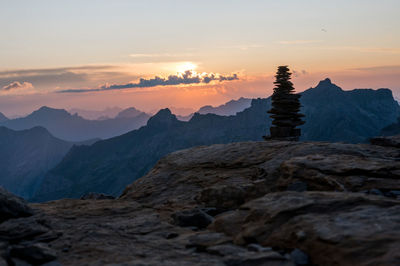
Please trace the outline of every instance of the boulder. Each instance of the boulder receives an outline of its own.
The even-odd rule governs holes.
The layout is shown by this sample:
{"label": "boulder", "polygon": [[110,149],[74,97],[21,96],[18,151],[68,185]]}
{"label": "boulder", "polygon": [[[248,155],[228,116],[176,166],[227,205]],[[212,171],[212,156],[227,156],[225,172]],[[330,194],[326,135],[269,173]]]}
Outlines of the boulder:
{"label": "boulder", "polygon": [[10,193],[4,189],[5,188],[0,187],[0,223],[12,218],[25,217],[27,217],[33,215],[33,211],[22,198],[20,198]]}
{"label": "boulder", "polygon": [[378,196],[370,196],[358,193],[320,192],[276,192],[246,203],[235,214],[229,213],[219,215],[210,228],[233,237],[235,243],[241,245],[254,242],[262,245],[284,250],[297,248],[302,250],[291,253],[295,260],[305,262],[306,258],[305,254],[309,255],[313,264],[320,265],[394,265],[399,263],[399,257],[394,254],[399,254],[400,228],[400,201]]}
{"label": "boulder", "polygon": [[39,223],[34,219],[30,218],[26,218],[12,219],[7,221],[0,224],[0,240],[4,240],[12,242],[18,242],[24,240],[30,240],[50,232],[49,228]]}
{"label": "boulder", "polygon": [[373,145],[334,143],[296,143],[285,141],[270,141],[266,142],[246,142],[199,147],[175,152],[161,159],[153,169],[145,176],[127,187],[121,197],[123,199],[132,199],[149,204],[162,205],[166,202],[184,205],[192,205],[203,204],[210,207],[234,208],[246,201],[259,197],[271,192],[291,190],[300,191],[347,191],[358,192],[375,188],[385,192],[393,190],[400,190],[400,165],[398,149],[391,147],[384,147]]}
{"label": "boulder", "polygon": [[26,261],[34,265],[39,265],[47,263],[53,261],[57,258],[56,252],[47,245],[43,243],[36,243],[34,244],[27,244],[15,245],[11,247],[9,255],[14,258],[18,258],[22,260]]}
{"label": "boulder", "polygon": [[397,136],[382,137],[384,136],[380,137],[371,138],[370,140],[371,144],[375,145],[391,147],[400,148],[400,135],[395,135]]}
{"label": "boulder", "polygon": [[107,195],[102,193],[98,193],[90,192],[91,193],[87,193],[80,197],[82,198],[79,199],[84,200],[106,200],[115,199],[115,197],[111,195]]}
{"label": "boulder", "polygon": [[203,229],[213,222],[214,218],[202,210],[200,209],[193,209],[191,210],[187,210],[176,212],[172,215],[173,220],[174,218],[174,223],[179,226],[188,227],[195,227],[201,229]]}

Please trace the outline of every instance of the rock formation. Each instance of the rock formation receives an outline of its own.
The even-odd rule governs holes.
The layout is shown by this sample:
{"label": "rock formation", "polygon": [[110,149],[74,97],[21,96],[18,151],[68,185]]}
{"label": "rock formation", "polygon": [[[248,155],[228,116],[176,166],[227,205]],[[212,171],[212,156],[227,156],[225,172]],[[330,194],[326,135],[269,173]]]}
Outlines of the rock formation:
{"label": "rock formation", "polygon": [[301,105],[299,99],[302,95],[294,93],[293,83],[290,81],[292,73],[289,72],[289,68],[286,66],[280,66],[277,71],[274,92],[271,98],[272,100],[272,108],[268,112],[273,120],[270,130],[271,135],[265,139],[295,140],[298,140],[301,135],[301,130],[297,127],[305,123],[301,119],[304,115],[299,113]]}
{"label": "rock formation", "polygon": [[175,152],[161,159],[149,173],[126,188],[121,198],[89,196],[85,200],[66,199],[27,206],[23,202],[4,200],[10,196],[0,198],[1,216],[11,203],[19,210],[0,224],[0,265],[24,263],[37,264],[51,261],[52,265],[158,265],[400,265],[400,154],[398,148],[385,142],[383,146],[377,145],[358,144],[270,141],[266,142],[248,142],[204,146]]}

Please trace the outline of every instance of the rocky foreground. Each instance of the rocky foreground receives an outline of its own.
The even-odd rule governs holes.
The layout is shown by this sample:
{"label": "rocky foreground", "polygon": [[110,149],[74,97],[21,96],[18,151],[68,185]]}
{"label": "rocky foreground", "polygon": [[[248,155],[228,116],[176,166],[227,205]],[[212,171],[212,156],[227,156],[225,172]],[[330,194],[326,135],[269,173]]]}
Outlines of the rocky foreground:
{"label": "rocky foreground", "polygon": [[173,153],[164,158],[145,176],[126,188],[122,196],[116,200],[102,195],[88,195],[78,200],[67,199],[40,204],[28,204],[0,189],[0,265],[203,265],[400,265],[400,150],[396,139],[387,140],[374,140],[375,145],[358,145],[334,143],[248,142],[194,148]]}

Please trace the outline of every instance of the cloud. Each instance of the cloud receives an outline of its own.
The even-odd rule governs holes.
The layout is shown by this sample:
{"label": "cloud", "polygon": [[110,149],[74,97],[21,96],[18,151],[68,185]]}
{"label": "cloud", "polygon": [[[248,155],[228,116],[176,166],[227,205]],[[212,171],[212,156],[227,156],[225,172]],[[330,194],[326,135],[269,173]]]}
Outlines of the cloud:
{"label": "cloud", "polygon": [[136,83],[105,85],[97,89],[73,89],[57,91],[60,93],[68,93],[91,92],[98,91],[117,90],[133,88],[146,88],[160,86],[186,85],[193,84],[208,84],[213,81],[218,81],[218,82],[238,80],[239,78],[237,74],[233,74],[226,76],[218,74],[210,73],[197,73],[193,71],[189,70],[182,73],[175,75],[171,75],[166,78],[159,77],[157,76],[150,79],[146,79],[142,78]]}
{"label": "cloud", "polygon": [[110,79],[121,80],[120,82],[125,82],[130,80],[133,78],[133,74],[127,72],[119,66],[101,65],[92,65],[88,66],[67,67],[59,68],[33,69],[8,70],[6,71],[0,71],[0,89],[14,82],[18,82],[22,84],[26,82],[33,84],[43,92],[50,91],[57,87],[64,88],[78,87],[91,86],[95,86],[96,84],[103,83]]}
{"label": "cloud", "polygon": [[388,65],[386,66],[381,66],[365,67],[355,68],[349,70],[366,71],[374,71],[391,72],[400,72],[400,65]]}
{"label": "cloud", "polygon": [[303,76],[308,74],[309,73],[305,70],[297,71],[298,70],[293,70],[293,73],[295,77]]}
{"label": "cloud", "polygon": [[285,40],[283,41],[279,41],[280,44],[288,45],[301,44],[305,44],[320,43],[323,41],[321,40]]}
{"label": "cloud", "polygon": [[24,90],[33,89],[34,87],[32,83],[28,82],[22,82],[14,81],[9,84],[2,87],[2,90],[6,91],[19,90]]}

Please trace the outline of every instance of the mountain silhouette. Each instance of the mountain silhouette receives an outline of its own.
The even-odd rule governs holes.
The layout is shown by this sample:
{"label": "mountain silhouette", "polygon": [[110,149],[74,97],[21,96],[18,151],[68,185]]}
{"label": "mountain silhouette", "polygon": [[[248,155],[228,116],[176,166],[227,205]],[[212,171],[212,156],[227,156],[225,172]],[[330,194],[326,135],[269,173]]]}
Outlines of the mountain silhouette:
{"label": "mountain silhouette", "polygon": [[72,114],[77,114],[82,117],[89,120],[104,120],[105,117],[107,119],[114,118],[117,116],[119,112],[123,111],[123,109],[119,107],[109,107],[103,110],[89,110],[77,108],[74,108],[67,111]]}
{"label": "mountain silhouette", "polygon": [[72,146],[74,144],[53,137],[47,130],[41,127],[35,127],[29,130],[17,131],[12,130],[5,127],[0,127],[0,185],[6,189],[22,197],[30,197],[40,184],[46,172],[60,162],[64,156]]}
{"label": "mountain silhouette", "polygon": [[[214,107],[210,105],[207,105],[200,108],[197,112],[197,113],[202,114],[215,114],[223,116],[227,116],[234,115],[237,113],[242,111],[251,106],[251,103],[252,99],[242,97],[237,100],[232,100],[221,105]],[[177,115],[177,118],[182,121],[188,121],[193,117],[194,113],[193,113],[186,116]]]}
{"label": "mountain silhouette", "polygon": [[[160,110],[156,115],[150,118],[146,126],[118,137],[98,142],[91,146],[74,147],[58,165],[48,173],[36,195],[35,200],[40,201],[68,197],[79,197],[86,192],[101,192],[116,195],[120,194],[125,186],[144,175],[158,160],[168,153],[193,146],[235,142],[260,140],[270,126],[271,121],[267,113],[271,105],[271,99],[253,99],[250,107],[234,116],[220,116],[213,114],[204,115],[196,113],[189,122],[180,121],[167,109]],[[399,115],[400,111],[398,103],[394,101],[391,91],[387,89],[343,91],[328,79],[319,83],[317,87],[309,89],[302,94],[301,102],[303,106],[302,111],[305,115],[306,124],[302,128],[303,140],[339,141],[352,142],[364,142],[369,138],[378,134],[383,127],[394,122]]]}
{"label": "mountain silhouette", "polygon": [[252,99],[248,98],[244,98],[242,97],[237,100],[232,100],[222,105],[215,107],[208,105],[201,107],[197,112],[197,113],[204,114],[209,114],[209,113],[223,116],[227,116],[234,115],[238,112],[242,111],[247,108],[251,106],[251,103]]}
{"label": "mountain silhouette", "polygon": [[116,117],[117,118],[131,118],[138,117],[140,115],[146,114],[145,113],[133,107],[131,107],[126,109],[125,109],[118,113]]}
{"label": "mountain silhouette", "polygon": [[142,113],[134,117],[124,117],[102,120],[87,120],[77,115],[78,114],[73,115],[65,110],[46,107],[41,107],[40,109],[35,111],[28,116],[1,122],[0,126],[4,126],[11,129],[20,130],[29,129],[38,126],[44,127],[53,135],[58,138],[69,141],[82,141],[99,138],[104,139],[120,135],[145,125],[149,117],[146,113]]}
{"label": "mountain silhouette", "polygon": [[317,87],[308,90],[302,93],[301,102],[303,106],[301,111],[305,116],[306,124],[301,127],[303,133],[302,140],[326,141],[336,142],[340,141],[356,143],[365,142],[371,137],[379,135],[382,128],[394,122],[399,115],[400,109],[398,104],[394,99],[392,93],[389,89],[380,89],[376,90],[368,89],[357,89],[349,91],[344,91],[339,87],[334,84],[328,79],[320,82]]}

